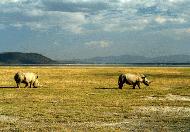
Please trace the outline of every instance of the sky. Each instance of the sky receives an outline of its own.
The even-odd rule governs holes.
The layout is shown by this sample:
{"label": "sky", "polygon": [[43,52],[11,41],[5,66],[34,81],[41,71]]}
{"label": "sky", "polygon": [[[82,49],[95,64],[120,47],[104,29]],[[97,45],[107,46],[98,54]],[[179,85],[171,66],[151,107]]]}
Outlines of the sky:
{"label": "sky", "polygon": [[0,52],[30,52],[39,53],[51,58],[60,60],[69,59],[74,59],[87,58],[101,56],[115,56],[128,54],[129,55],[139,55],[149,57],[180,54],[190,55],[190,0],[0,0]]}

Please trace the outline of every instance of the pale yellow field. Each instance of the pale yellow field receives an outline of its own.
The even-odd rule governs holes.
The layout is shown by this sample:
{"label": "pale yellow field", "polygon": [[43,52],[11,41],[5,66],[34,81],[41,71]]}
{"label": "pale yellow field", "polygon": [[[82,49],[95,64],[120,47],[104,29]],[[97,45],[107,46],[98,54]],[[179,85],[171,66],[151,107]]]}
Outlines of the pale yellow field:
{"label": "pale yellow field", "polygon": [[[27,67],[13,67],[0,67],[0,131],[177,131],[190,131],[190,68],[162,68],[144,67],[140,68],[136,67],[79,67]],[[154,82],[148,87],[142,84],[140,89],[134,89],[126,84],[122,90],[118,89],[117,83],[118,77],[120,73],[142,73],[146,74],[148,79]],[[44,86],[37,88],[22,88],[18,89],[13,79],[14,75],[17,71],[30,71],[39,74],[39,81]]]}

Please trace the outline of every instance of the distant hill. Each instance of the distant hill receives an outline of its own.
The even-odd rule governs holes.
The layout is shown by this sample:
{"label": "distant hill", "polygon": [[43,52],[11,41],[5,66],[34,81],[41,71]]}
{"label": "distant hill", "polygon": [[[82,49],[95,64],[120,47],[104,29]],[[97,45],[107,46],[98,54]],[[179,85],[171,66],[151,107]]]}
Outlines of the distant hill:
{"label": "distant hill", "polygon": [[155,63],[190,63],[190,55],[172,55],[168,56],[163,56],[152,58],[151,57],[150,62]]}
{"label": "distant hill", "polygon": [[0,64],[52,64],[57,63],[57,62],[40,54],[34,53],[28,53],[12,52],[8,52],[4,53],[0,53]]}
{"label": "distant hill", "polygon": [[124,64],[141,63],[186,63],[190,64],[190,55],[178,55],[162,56],[153,58],[141,56],[124,55],[120,55],[122,56],[115,56],[101,57],[97,57],[85,59],[81,60],[82,63],[86,63],[99,64]]}
{"label": "distant hill", "polygon": [[124,55],[123,55],[119,56],[115,56],[101,57],[96,57],[82,60],[85,64],[85,62],[88,63],[93,63],[97,64],[95,63],[106,64],[116,64],[120,63],[118,64],[125,63],[143,63],[148,61],[148,58],[141,56]]}

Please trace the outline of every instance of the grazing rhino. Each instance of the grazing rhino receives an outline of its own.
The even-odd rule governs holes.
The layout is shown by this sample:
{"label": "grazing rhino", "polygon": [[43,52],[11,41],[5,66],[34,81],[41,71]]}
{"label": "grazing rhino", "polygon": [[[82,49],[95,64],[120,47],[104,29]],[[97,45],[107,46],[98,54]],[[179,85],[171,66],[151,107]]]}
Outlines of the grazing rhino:
{"label": "grazing rhino", "polygon": [[14,79],[16,83],[18,88],[20,88],[20,84],[23,83],[25,84],[25,89],[30,83],[30,89],[32,86],[32,84],[35,89],[39,84],[38,79],[38,75],[34,73],[28,72],[25,73],[21,72],[17,72],[14,77]]}
{"label": "grazing rhino", "polygon": [[122,88],[124,84],[125,83],[129,85],[133,85],[133,89],[135,89],[136,84],[139,88],[140,90],[140,83],[144,83],[145,85],[149,86],[149,85],[151,82],[147,79],[145,75],[142,74],[138,75],[129,73],[127,74],[121,74],[119,77],[118,81],[119,89],[123,89]]}

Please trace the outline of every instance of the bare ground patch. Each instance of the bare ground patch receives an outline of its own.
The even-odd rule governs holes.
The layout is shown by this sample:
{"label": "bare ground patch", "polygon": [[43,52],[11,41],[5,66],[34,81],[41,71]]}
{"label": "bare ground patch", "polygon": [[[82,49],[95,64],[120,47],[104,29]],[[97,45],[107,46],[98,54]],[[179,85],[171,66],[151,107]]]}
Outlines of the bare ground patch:
{"label": "bare ground patch", "polygon": [[[148,130],[162,131],[163,130],[170,131],[168,130],[175,131],[176,126],[178,129],[179,130],[187,130],[185,125],[178,128],[177,124],[178,125],[180,124],[180,120],[177,119],[180,118],[178,119],[186,118],[190,118],[190,107],[186,107],[166,106],[139,106],[137,107],[135,106],[131,112],[132,114],[127,117],[124,117],[123,120],[122,120],[115,122],[111,122],[107,121],[103,122],[99,121],[81,122],[73,122],[65,125],[67,126],[67,125],[74,128],[109,128],[115,130],[119,128],[120,130],[124,131],[128,130],[127,131],[139,130],[139,131],[147,129]],[[174,119],[175,123],[173,124],[172,122]]]}
{"label": "bare ground patch", "polygon": [[140,107],[134,107],[135,111],[135,112],[148,114],[149,113],[156,113],[162,115],[172,116],[173,115],[182,117],[182,116],[186,117],[190,117],[190,107],[176,107],[166,106],[162,107],[158,106],[142,106]]}
{"label": "bare ground patch", "polygon": [[101,122],[97,121],[91,122],[85,122],[81,123],[77,122],[69,124],[68,126],[75,128],[91,128],[95,129],[100,128],[109,128],[109,130],[116,130],[118,129],[123,131],[130,130],[136,130],[133,128],[139,128],[140,125],[144,124],[143,122],[145,121],[142,119],[124,119],[123,121],[113,122]]}
{"label": "bare ground patch", "polygon": [[[149,113],[153,112],[154,113],[158,113],[164,115],[168,115],[166,116],[172,115],[179,116],[190,117],[190,107],[186,107],[170,106],[143,106],[139,107],[134,107],[134,109],[136,112],[145,113]],[[167,94],[167,95],[159,97],[160,96],[151,96],[145,97],[145,100],[152,100],[169,101],[188,101],[186,102],[190,101],[190,97],[188,96],[175,95],[171,94]]]}
{"label": "bare ground patch", "polygon": [[11,116],[4,115],[0,115],[0,121],[3,122],[11,122],[12,123],[18,121],[19,119],[15,117]]}
{"label": "bare ground patch", "polygon": [[149,96],[144,99],[151,100],[158,100],[167,101],[165,100],[174,101],[190,101],[190,97],[188,96],[183,96],[170,94],[166,94],[168,95],[162,97],[150,96]]}

